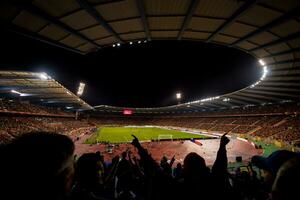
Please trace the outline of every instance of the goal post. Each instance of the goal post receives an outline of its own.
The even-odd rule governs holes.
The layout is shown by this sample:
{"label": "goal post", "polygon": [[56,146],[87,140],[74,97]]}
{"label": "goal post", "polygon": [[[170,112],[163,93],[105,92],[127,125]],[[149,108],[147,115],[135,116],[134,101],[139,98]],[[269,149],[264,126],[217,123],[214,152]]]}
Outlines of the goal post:
{"label": "goal post", "polygon": [[158,141],[166,140],[170,140],[173,141],[173,135],[169,134],[162,134],[158,135]]}

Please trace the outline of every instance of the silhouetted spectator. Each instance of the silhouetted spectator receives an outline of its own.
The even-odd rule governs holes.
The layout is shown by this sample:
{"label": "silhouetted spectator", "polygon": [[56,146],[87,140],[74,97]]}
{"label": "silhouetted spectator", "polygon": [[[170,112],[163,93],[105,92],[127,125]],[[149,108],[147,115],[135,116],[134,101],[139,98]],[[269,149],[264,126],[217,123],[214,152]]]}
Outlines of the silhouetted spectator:
{"label": "silhouetted spectator", "polygon": [[72,199],[75,200],[82,200],[97,199],[106,195],[105,191],[104,190],[104,181],[102,175],[104,172],[102,164],[99,157],[100,156],[95,153],[86,153],[81,156],[78,160],[76,164],[75,177],[75,185],[72,192]]}
{"label": "silhouetted spectator", "polygon": [[176,180],[180,180],[183,176],[183,169],[181,163],[177,163],[176,167],[173,172],[173,175]]}
{"label": "silhouetted spectator", "polygon": [[291,200],[298,199],[299,197],[299,192],[300,186],[299,188],[300,172],[300,159],[298,156],[297,158],[293,158],[284,163],[279,170],[272,188],[271,197],[272,200]]}
{"label": "silhouetted spectator", "polygon": [[297,157],[299,158],[300,154],[298,153],[293,152],[285,150],[279,150],[272,153],[272,154],[267,157],[257,156],[253,156],[251,160],[251,162],[259,168],[263,170],[263,174],[265,186],[265,192],[269,192],[272,186],[277,173],[279,169],[284,163],[290,159]]}
{"label": "silhouetted spectator", "polygon": [[24,199],[39,200],[61,200],[66,198],[69,194],[73,183],[74,167],[73,157],[74,147],[73,141],[66,136],[53,133],[48,133],[41,132],[35,133],[26,134],[14,140],[3,148],[1,152],[0,178],[1,186],[0,200]]}

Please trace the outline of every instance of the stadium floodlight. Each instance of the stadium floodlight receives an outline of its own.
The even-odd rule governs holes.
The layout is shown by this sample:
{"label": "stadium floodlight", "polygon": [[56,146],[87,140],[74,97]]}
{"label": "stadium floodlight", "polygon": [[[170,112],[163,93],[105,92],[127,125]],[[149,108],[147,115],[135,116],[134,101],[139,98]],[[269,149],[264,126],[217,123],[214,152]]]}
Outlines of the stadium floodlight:
{"label": "stadium floodlight", "polygon": [[176,99],[179,100],[180,100],[182,96],[181,93],[176,93]]}
{"label": "stadium floodlight", "polygon": [[85,83],[80,82],[77,93],[78,96],[81,96],[83,94],[85,86]]}
{"label": "stadium floodlight", "polygon": [[230,101],[230,98],[224,98],[223,101],[226,102]]}
{"label": "stadium floodlight", "polygon": [[131,45],[134,43],[132,41],[128,43]]}
{"label": "stadium floodlight", "polygon": [[119,43],[117,43],[117,46],[121,46],[121,44]]}
{"label": "stadium floodlight", "polygon": [[203,99],[200,100],[200,102],[212,101],[213,100],[221,98],[219,97],[221,96],[217,96],[215,97],[211,97]]}
{"label": "stadium floodlight", "polygon": [[263,69],[263,73],[259,81],[256,82],[249,87],[252,88],[253,88],[257,85],[261,83],[261,81],[262,81],[266,78],[268,71],[267,66],[264,66]]}
{"label": "stadium floodlight", "polygon": [[265,62],[261,59],[260,58],[259,63],[263,66],[265,66]]}
{"label": "stadium floodlight", "polygon": [[142,41],[138,41],[138,44],[142,43],[140,42]]}
{"label": "stadium floodlight", "polygon": [[113,43],[112,47],[116,47],[115,43],[114,45]]}
{"label": "stadium floodlight", "polygon": [[39,75],[40,79],[45,80],[49,79],[48,78],[48,75],[47,74],[43,72],[44,73],[40,73]]}
{"label": "stadium floodlight", "polygon": [[263,74],[260,80],[264,80],[268,72],[268,70],[266,66],[264,66],[263,70]]}
{"label": "stadium floodlight", "polygon": [[13,93],[17,94],[22,95],[22,93],[15,90],[11,90],[11,93]]}
{"label": "stadium floodlight", "polygon": [[11,90],[11,93],[17,94],[21,96],[21,97],[24,96],[31,96],[31,94],[23,93],[19,92],[15,90]]}

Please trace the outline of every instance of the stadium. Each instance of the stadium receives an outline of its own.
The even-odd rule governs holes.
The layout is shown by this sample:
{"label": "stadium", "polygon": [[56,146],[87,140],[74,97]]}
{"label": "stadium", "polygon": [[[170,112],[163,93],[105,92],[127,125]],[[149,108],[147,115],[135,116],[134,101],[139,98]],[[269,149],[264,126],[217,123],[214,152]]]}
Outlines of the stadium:
{"label": "stadium", "polygon": [[151,199],[297,199],[299,186],[300,146],[300,61],[300,2],[296,0],[77,0],[58,1],[53,0],[9,1],[0,2],[1,52],[0,73],[0,155],[2,159],[0,169],[0,199],[136,199],[140,200]]}

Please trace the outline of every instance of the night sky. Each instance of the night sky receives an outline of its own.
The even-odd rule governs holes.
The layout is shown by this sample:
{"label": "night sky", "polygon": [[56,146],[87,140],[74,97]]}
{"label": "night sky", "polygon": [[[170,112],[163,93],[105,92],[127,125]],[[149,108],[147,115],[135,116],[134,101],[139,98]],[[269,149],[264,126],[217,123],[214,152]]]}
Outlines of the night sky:
{"label": "night sky", "polygon": [[92,106],[104,104],[108,105],[130,107],[151,107],[171,105],[176,103],[175,94],[178,90],[182,93],[184,102],[220,95],[240,89],[249,85],[256,81],[261,76],[261,69],[255,58],[239,50],[217,45],[198,42],[182,41],[152,41],[145,43],[129,45],[123,45],[119,47],[108,47],[87,55],[81,55],[14,34],[1,31],[1,49],[0,70],[16,70],[45,72],[53,78],[75,93],[80,81],[86,82],[86,88],[82,98]]}

